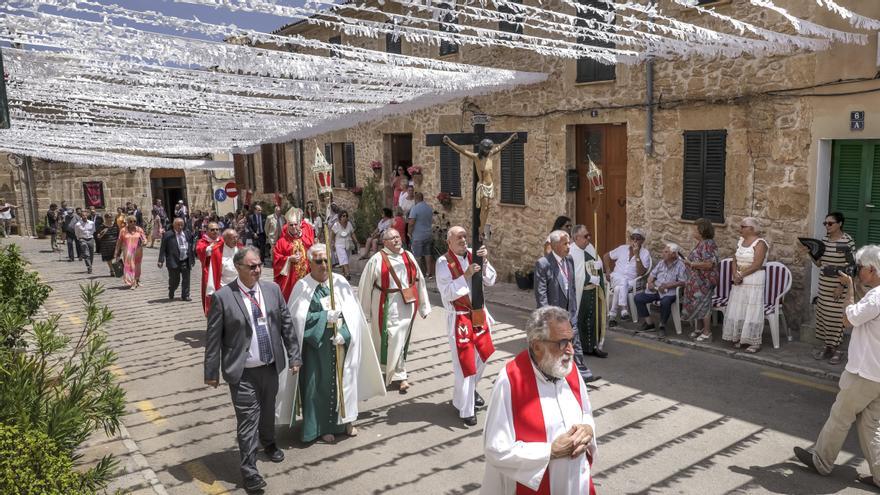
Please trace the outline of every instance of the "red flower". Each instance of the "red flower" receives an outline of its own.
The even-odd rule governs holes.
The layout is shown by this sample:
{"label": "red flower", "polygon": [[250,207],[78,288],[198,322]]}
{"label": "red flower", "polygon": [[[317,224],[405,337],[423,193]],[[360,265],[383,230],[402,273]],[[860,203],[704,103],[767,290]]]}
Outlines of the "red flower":
{"label": "red flower", "polygon": [[383,166],[381,162],[377,160],[373,160],[370,164],[371,169],[375,171],[376,170],[381,170]]}

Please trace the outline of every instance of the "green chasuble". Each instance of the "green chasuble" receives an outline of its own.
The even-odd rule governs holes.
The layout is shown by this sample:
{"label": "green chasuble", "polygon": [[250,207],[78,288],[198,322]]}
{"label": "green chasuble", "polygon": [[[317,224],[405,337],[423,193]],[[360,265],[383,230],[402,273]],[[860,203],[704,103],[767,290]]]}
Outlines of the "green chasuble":
{"label": "green chasuble", "polygon": [[[338,396],[338,389],[336,377],[336,346],[332,343],[333,329],[327,327],[327,316],[321,305],[321,299],[329,295],[329,288],[320,283],[315,291],[309,307],[304,330],[302,352],[303,364],[299,373],[299,385],[303,416],[302,438],[303,442],[310,442],[325,434],[340,434],[346,431],[345,425],[339,425],[337,408]],[[346,351],[352,337],[344,322],[340,325],[339,332],[346,341]]]}
{"label": "green chasuble", "polygon": [[[584,353],[588,353],[595,349],[604,338],[606,327],[606,307],[604,281],[602,270],[593,268],[593,274],[588,268],[585,286],[578,311],[578,318],[577,325]],[[589,281],[591,275],[600,277],[600,286],[591,285]],[[587,264],[596,260],[585,250],[584,255]]]}

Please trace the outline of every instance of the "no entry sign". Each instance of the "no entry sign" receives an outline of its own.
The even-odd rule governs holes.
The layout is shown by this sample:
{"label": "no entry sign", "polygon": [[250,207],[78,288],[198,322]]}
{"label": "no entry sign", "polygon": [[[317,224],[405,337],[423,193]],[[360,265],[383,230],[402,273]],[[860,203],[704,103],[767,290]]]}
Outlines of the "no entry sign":
{"label": "no entry sign", "polygon": [[237,186],[235,182],[230,182],[226,184],[225,189],[226,194],[229,198],[233,198],[237,197],[238,193],[238,191]]}

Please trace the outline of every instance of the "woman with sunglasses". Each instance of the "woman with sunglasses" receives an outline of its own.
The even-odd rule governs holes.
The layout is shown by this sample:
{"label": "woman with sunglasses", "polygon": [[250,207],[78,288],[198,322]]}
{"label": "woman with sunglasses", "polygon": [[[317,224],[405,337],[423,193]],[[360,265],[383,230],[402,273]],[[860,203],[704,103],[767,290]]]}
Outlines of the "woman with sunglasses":
{"label": "woman with sunglasses", "polygon": [[815,305],[816,317],[816,338],[825,345],[821,348],[814,350],[813,357],[818,360],[828,359],[829,364],[836,365],[842,361],[842,352],[839,348],[842,341],[844,326],[843,322],[845,293],[846,289],[838,282],[839,272],[834,268],[844,268],[847,264],[847,253],[855,253],[855,243],[851,236],[843,231],[844,215],[838,211],[827,214],[823,224],[827,233],[822,240],[825,246],[824,254],[817,260],[810,258],[814,265],[820,268],[819,275],[819,287]]}

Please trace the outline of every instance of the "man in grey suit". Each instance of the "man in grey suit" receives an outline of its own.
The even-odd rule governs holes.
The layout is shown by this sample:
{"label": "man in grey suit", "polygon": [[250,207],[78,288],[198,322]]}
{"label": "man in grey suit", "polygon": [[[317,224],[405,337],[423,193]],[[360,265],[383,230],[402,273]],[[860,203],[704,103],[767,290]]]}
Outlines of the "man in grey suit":
{"label": "man in grey suit", "polygon": [[[577,310],[576,289],[574,279],[574,264],[569,252],[570,239],[568,234],[560,229],[549,233],[551,251],[543,257],[538,259],[534,271],[534,291],[537,307],[556,306],[568,311],[573,329],[577,327]],[[575,332],[571,343],[574,349],[575,364],[586,383],[599,380],[585,364],[579,334]]]}
{"label": "man in grey suit", "polygon": [[237,437],[241,458],[240,466],[244,488],[249,492],[263,489],[267,484],[256,469],[256,457],[258,441],[263,445],[266,455],[274,462],[282,462],[285,454],[276,446],[274,429],[275,401],[279,385],[278,376],[289,362],[290,373],[296,373],[301,365],[301,353],[288,307],[279,287],[271,281],[259,282],[262,266],[259,249],[246,246],[232,257],[239,277],[213,294],[208,316],[204,371],[206,384],[215,387],[219,384],[219,369],[229,386],[237,421]]}

